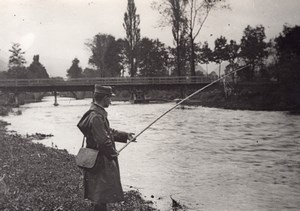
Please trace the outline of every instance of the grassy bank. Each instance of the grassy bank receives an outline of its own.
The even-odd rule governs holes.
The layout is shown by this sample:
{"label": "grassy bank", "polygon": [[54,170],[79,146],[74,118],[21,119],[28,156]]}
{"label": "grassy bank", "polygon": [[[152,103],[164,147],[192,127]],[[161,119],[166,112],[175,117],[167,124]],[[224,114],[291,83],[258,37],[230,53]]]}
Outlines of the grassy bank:
{"label": "grassy bank", "polygon": [[16,102],[15,96],[11,93],[1,93],[0,91],[0,105],[4,105],[6,106],[8,105],[13,106],[17,106],[22,105],[26,103],[36,102],[40,102],[42,98],[47,94],[45,93],[38,93],[22,92],[18,94],[18,105],[15,104]]}
{"label": "grassy bank", "polygon": [[[74,156],[67,153],[67,151],[46,147],[41,144],[36,144],[31,142],[30,138],[25,138],[16,134],[7,134],[5,127],[6,123],[0,121],[0,189],[0,210],[15,211],[13,210],[48,211],[60,210],[75,211],[89,211],[92,205],[87,201],[83,199],[82,173],[75,163]],[[130,191],[125,193],[125,201],[120,204],[112,205],[113,210],[119,211],[148,210],[156,210],[151,207],[152,202],[143,200],[139,192],[135,191]]]}
{"label": "grassy bank", "polygon": [[[199,105],[207,107],[211,107],[228,109],[241,110],[280,111],[295,111],[300,110],[300,93],[292,92],[288,92],[284,90],[280,87],[276,85],[249,85],[237,86],[233,87],[233,88],[228,96],[225,95],[224,88],[222,85],[215,85],[210,87],[204,91],[193,97],[191,101]],[[196,90],[190,90],[190,94],[191,93]]]}
{"label": "grassy bank", "polygon": [[0,116],[7,116],[9,113],[10,111],[11,113],[12,109],[10,106],[4,106],[0,104]]}

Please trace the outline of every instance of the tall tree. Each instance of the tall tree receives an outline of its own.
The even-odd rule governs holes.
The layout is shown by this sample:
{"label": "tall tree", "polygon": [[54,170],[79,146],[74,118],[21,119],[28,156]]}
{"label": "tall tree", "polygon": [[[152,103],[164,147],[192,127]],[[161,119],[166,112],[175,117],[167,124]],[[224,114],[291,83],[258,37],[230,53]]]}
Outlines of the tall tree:
{"label": "tall tree", "polygon": [[39,61],[39,55],[34,55],[33,60],[33,61],[27,69],[28,77],[29,78],[49,78],[49,76],[45,68]]}
{"label": "tall tree", "polygon": [[300,63],[300,26],[296,26],[292,27],[287,25],[285,25],[282,33],[275,39],[278,56],[278,63],[276,69],[279,69],[279,80],[291,91],[300,90],[300,69],[299,71]]}
{"label": "tall tree", "polygon": [[166,76],[168,73],[168,53],[163,43],[161,43],[158,39],[154,40],[146,38],[141,39],[140,60],[140,68],[139,75],[142,76]]}
{"label": "tall tree", "polygon": [[126,49],[128,45],[126,40],[124,39],[118,39],[117,42],[120,47],[119,59],[120,59],[119,63],[121,68],[120,75],[122,77],[124,77],[127,70],[130,70],[130,67],[127,56],[127,51]]}
{"label": "tall tree", "polygon": [[236,61],[239,55],[240,46],[238,45],[236,41],[232,40],[230,40],[228,45],[227,43],[226,49],[228,53],[228,58],[229,66],[229,70],[230,68],[232,72],[233,71],[237,65]]}
{"label": "tall tree", "polygon": [[110,43],[109,47],[106,52],[104,60],[105,62],[105,66],[104,77],[120,77],[122,68],[122,59],[121,55],[122,51],[122,42],[120,39],[118,40],[113,39]]}
{"label": "tall tree", "polygon": [[215,45],[213,53],[213,61],[218,64],[219,64],[219,75],[218,75],[220,78],[221,70],[221,66],[222,62],[228,60],[227,40],[225,37],[221,36],[215,40]]}
{"label": "tall tree", "polygon": [[72,63],[71,67],[67,70],[67,77],[70,78],[81,78],[82,76],[82,69],[83,68],[79,67],[79,63],[80,61],[76,58],[74,58],[72,62]]}
{"label": "tall tree", "polygon": [[[220,8],[229,8],[229,6],[225,4],[227,0],[164,0],[162,3],[154,2],[154,8],[158,9],[163,18],[163,22],[169,23],[172,27],[172,32],[175,43],[176,52],[177,60],[177,69],[182,68],[184,59],[183,60],[180,56],[183,48],[188,48],[185,50],[189,50],[189,59],[190,73],[193,77],[196,74],[195,71],[196,54],[195,49],[196,46],[195,41],[199,34],[207,18],[211,11]],[[188,40],[189,44],[185,46],[186,41],[184,40]],[[180,71],[178,71],[178,75],[180,75]]]}
{"label": "tall tree", "polygon": [[121,64],[121,57],[122,45],[118,42],[120,41],[116,41],[114,36],[106,34],[102,34],[100,33],[95,36],[93,40],[87,42],[86,45],[91,51],[92,53],[91,57],[89,59],[89,64],[90,64],[96,67],[97,71],[97,75],[100,77],[115,77],[120,76],[120,72],[122,68],[120,62]]}
{"label": "tall tree", "polygon": [[185,21],[190,45],[189,43],[191,53],[190,54],[190,63],[191,71],[190,71],[192,76],[195,76],[195,62],[196,58],[195,49],[195,41],[199,34],[206,20],[211,12],[212,11],[221,8],[230,8],[228,7],[230,6],[226,5],[226,0],[188,0],[185,8],[184,15],[185,16],[187,21]]}
{"label": "tall tree", "polygon": [[255,76],[255,71],[258,70],[262,67],[264,58],[267,56],[267,43],[264,41],[266,37],[264,27],[261,25],[259,25],[254,28],[249,25],[245,28],[243,38],[242,36],[240,47],[241,47],[240,56],[243,61],[247,64],[251,66],[245,70],[238,73],[245,80],[253,80]]}
{"label": "tall tree", "polygon": [[9,62],[8,66],[9,68],[14,67],[24,67],[24,65],[26,62],[25,57],[24,59],[25,52],[23,51],[22,50],[19,43],[13,43],[12,47],[13,48],[8,51],[12,53],[11,54],[9,58]]}
{"label": "tall tree", "polygon": [[[240,47],[234,40],[230,40],[226,47],[228,59],[229,64],[227,65],[225,69],[225,73],[227,74],[233,71],[239,67],[238,63],[237,62],[237,58],[238,60]],[[233,81],[235,81],[236,77],[236,76],[235,72],[234,74],[231,74],[232,80]]]}
{"label": "tall tree", "polygon": [[200,47],[197,57],[200,64],[206,64],[206,73],[208,76],[208,65],[211,60],[212,62],[212,51],[209,46],[208,42],[205,41],[201,47]]}
{"label": "tall tree", "polygon": [[93,78],[98,76],[97,71],[97,70],[90,68],[85,68],[83,72],[83,76],[87,78]]}
{"label": "tall tree", "polygon": [[279,58],[277,50],[277,45],[275,39],[270,39],[267,43],[267,47],[266,52],[267,50],[267,56],[264,62],[264,67],[262,72],[261,70],[261,77],[265,79],[279,80],[279,70],[278,66],[279,62]]}
{"label": "tall tree", "polygon": [[168,0],[171,8],[170,12],[172,27],[172,33],[174,41],[176,52],[175,56],[176,60],[176,71],[178,76],[181,76],[185,65],[186,65],[186,60],[185,56],[186,46],[187,40],[186,42],[187,32],[186,23],[185,25],[186,20],[183,12],[186,5],[187,0]]}
{"label": "tall tree", "polygon": [[140,40],[140,30],[139,26],[140,22],[140,17],[136,12],[137,9],[135,5],[134,0],[128,0],[127,9],[127,10],[124,15],[124,21],[123,26],[126,32],[126,54],[129,65],[129,73],[131,77],[133,77],[137,74],[138,66],[138,48]]}
{"label": "tall tree", "polygon": [[24,57],[25,52],[21,50],[20,44],[16,43],[13,43],[12,47],[13,48],[8,51],[12,53],[11,54],[9,58],[8,68],[7,77],[10,78],[27,78],[26,69],[25,67],[26,61]]}
{"label": "tall tree", "polygon": [[171,26],[175,50],[173,51],[174,53],[175,65],[176,63],[175,70],[177,76],[181,76],[186,64],[187,38],[187,26],[186,22],[187,20],[184,13],[188,0],[165,0],[160,3],[154,1],[153,7],[158,10],[158,11],[162,17],[162,27],[165,27],[167,25]]}

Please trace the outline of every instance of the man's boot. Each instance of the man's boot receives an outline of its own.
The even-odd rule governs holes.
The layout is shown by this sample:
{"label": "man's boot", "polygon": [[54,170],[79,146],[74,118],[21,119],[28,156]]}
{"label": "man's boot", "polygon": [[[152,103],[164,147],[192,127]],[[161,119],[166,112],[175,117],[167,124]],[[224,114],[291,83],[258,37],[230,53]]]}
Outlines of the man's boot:
{"label": "man's boot", "polygon": [[107,205],[104,203],[100,203],[102,204],[94,204],[93,211],[109,211],[107,209]]}

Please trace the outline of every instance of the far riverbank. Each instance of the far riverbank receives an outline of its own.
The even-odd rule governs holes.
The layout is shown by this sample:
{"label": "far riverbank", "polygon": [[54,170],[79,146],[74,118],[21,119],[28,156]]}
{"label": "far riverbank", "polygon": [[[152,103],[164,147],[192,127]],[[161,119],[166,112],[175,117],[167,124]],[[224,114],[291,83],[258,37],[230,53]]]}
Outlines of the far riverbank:
{"label": "far riverbank", "polygon": [[[284,89],[277,84],[263,85],[249,85],[237,86],[229,88],[226,96],[224,86],[219,84],[211,87],[193,97],[189,100],[182,104],[189,105],[197,105],[201,106],[219,108],[237,110],[269,111],[286,111],[295,112],[300,111],[300,92],[294,90],[290,92]],[[194,90],[190,90],[189,94],[193,92]]]}

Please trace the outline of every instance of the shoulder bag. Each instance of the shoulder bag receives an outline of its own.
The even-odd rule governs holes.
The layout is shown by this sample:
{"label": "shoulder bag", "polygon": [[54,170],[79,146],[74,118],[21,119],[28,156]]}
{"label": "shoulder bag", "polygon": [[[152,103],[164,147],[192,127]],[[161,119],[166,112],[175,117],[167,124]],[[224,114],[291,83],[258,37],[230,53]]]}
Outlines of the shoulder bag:
{"label": "shoulder bag", "polygon": [[87,168],[89,169],[94,167],[95,166],[99,151],[94,149],[89,148],[85,148],[84,145],[85,136],[84,135],[83,140],[82,146],[80,149],[75,159],[76,161],[77,166],[81,167],[82,168]]}

